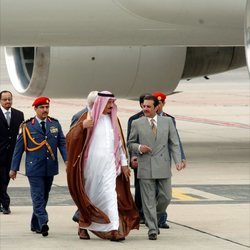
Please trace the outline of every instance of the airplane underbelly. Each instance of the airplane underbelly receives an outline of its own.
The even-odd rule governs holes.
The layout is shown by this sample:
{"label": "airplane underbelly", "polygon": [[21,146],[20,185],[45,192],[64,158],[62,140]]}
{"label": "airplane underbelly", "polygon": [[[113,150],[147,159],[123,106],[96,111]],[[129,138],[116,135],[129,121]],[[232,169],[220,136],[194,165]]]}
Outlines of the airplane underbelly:
{"label": "airplane underbelly", "polygon": [[55,1],[45,0],[41,1],[27,0],[23,1],[15,0],[2,0],[0,11],[1,20],[0,27],[1,32],[0,41],[0,46],[141,46],[145,45],[152,46],[166,45],[177,46],[204,46],[219,45],[224,46],[235,45],[239,46],[244,44],[244,16],[246,0],[201,0],[197,1],[191,0],[159,0],[155,1],[149,0],[108,0],[104,1],[98,0],[67,0]]}

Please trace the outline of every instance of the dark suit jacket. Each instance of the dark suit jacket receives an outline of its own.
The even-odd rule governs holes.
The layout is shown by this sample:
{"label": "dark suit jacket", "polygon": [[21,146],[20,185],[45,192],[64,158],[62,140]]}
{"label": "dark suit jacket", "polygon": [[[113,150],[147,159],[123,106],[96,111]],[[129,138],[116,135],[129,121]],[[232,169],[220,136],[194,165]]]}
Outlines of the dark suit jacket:
{"label": "dark suit jacket", "polygon": [[[137,113],[129,118],[127,126],[127,141],[128,141],[131,129],[131,125],[134,120],[136,120],[141,117],[144,117],[144,115],[143,111],[141,111]],[[137,153],[133,151],[129,151],[130,160],[133,156],[137,156]]]}
{"label": "dark suit jacket", "polygon": [[85,108],[81,110],[75,114],[73,116],[71,120],[70,128],[71,127],[72,127],[84,113],[88,112],[88,108],[86,106]]}
{"label": "dark suit jacket", "polygon": [[0,108],[0,166],[6,166],[10,168],[11,161],[14,149],[16,143],[16,139],[18,134],[20,124],[24,121],[24,116],[23,112],[13,108],[11,108],[11,117],[10,126],[9,128],[5,117],[5,116]]}
{"label": "dark suit jacket", "polygon": [[141,111],[137,113],[129,118],[127,126],[127,140],[128,140],[131,129],[131,125],[133,121],[143,116],[144,116],[144,115],[143,111]]}

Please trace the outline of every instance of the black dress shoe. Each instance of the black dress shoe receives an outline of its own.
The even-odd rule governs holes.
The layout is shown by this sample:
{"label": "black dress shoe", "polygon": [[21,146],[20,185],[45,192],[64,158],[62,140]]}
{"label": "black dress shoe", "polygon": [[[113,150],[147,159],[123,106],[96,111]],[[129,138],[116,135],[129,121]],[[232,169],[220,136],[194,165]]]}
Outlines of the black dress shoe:
{"label": "black dress shoe", "polygon": [[3,212],[3,209],[1,205],[0,206],[0,212]]}
{"label": "black dress shoe", "polygon": [[78,218],[75,214],[72,218],[73,221],[77,223],[79,223],[79,216]]}
{"label": "black dress shoe", "polygon": [[158,225],[159,228],[165,229],[169,229],[171,227],[166,223]]}
{"label": "black dress shoe", "polygon": [[11,212],[10,208],[8,207],[9,208],[4,208],[3,206],[2,211],[2,213],[5,214],[10,214]]}
{"label": "black dress shoe", "polygon": [[33,228],[32,226],[30,230],[33,232],[37,232],[35,233],[40,234],[42,233],[41,230]]}
{"label": "black dress shoe", "polygon": [[41,233],[43,237],[49,236],[48,235],[49,228],[47,224],[43,224],[41,228]]}
{"label": "black dress shoe", "polygon": [[149,240],[157,240],[157,234],[155,233],[151,233],[153,234],[149,234],[148,237]]}
{"label": "black dress shoe", "polygon": [[138,223],[142,224],[145,224],[145,219],[144,218],[140,218],[140,222]]}

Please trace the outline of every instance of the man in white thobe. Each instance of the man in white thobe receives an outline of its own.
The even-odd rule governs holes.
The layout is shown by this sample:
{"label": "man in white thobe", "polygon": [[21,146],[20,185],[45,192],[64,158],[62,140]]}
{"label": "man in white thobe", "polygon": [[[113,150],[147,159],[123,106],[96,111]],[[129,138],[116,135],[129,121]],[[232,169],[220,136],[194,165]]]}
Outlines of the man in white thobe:
{"label": "man in white thobe", "polygon": [[[110,223],[104,224],[93,223],[87,228],[96,231],[105,231],[118,230],[119,224],[119,220],[117,204],[117,194],[115,189],[116,185],[116,176],[120,174],[122,166],[127,167],[127,161],[125,153],[123,151],[121,142],[119,142],[119,154],[121,161],[121,167],[116,168],[114,153],[114,133],[111,122],[110,115],[104,112],[99,118],[96,126],[93,132],[92,139],[89,149],[88,156],[84,170],[85,182],[85,190],[92,203],[103,211],[110,219]],[[106,104],[110,107],[113,106],[113,100],[112,99]]]}
{"label": "man in white thobe", "polygon": [[[94,103],[91,113],[81,118],[67,136],[70,163],[68,173],[68,183],[71,194],[81,213],[79,224],[79,233],[80,239],[90,239],[87,228],[101,238],[118,241],[125,239],[131,229],[139,229],[139,215],[135,205],[130,191],[129,184],[130,171],[127,165],[127,160],[122,133],[117,117],[117,108],[113,94],[107,91],[101,91],[98,95]],[[83,170],[83,179],[79,181],[85,184],[82,190],[80,184],[75,185],[79,180],[79,174]],[[78,134],[83,135],[84,139],[78,143],[77,140],[81,140]],[[79,157],[83,163],[76,166]],[[76,149],[74,147],[79,144],[83,145],[83,149],[80,147]],[[80,156],[76,153],[79,149]],[[125,217],[124,209],[127,213]]]}

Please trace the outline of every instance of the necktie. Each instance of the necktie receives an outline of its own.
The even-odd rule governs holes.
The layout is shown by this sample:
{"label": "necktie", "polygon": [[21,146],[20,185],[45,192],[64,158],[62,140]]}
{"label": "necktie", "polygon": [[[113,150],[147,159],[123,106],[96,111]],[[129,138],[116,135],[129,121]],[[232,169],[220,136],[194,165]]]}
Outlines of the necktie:
{"label": "necktie", "polygon": [[10,126],[10,111],[7,111],[6,114],[6,118],[8,126]]}
{"label": "necktie", "polygon": [[154,119],[152,117],[151,122],[151,127],[154,135],[156,136],[157,132],[157,127],[156,127]]}
{"label": "necktie", "polygon": [[46,133],[46,131],[45,122],[43,121],[41,121],[41,124],[43,132]]}

